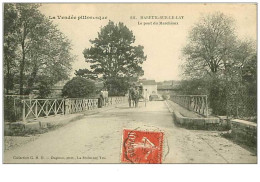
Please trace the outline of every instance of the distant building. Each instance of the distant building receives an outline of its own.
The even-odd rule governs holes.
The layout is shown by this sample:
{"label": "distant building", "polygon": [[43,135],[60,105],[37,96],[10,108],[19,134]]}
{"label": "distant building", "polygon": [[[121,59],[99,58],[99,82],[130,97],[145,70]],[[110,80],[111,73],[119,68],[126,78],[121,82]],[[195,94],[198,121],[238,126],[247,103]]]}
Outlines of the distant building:
{"label": "distant building", "polygon": [[179,81],[173,80],[164,80],[166,81],[158,82],[157,81],[157,85],[178,85],[179,83]]}
{"label": "distant building", "polygon": [[144,80],[139,80],[139,83],[142,84],[143,88],[143,94],[148,94],[143,96],[145,97],[145,96],[149,98],[150,95],[156,95],[157,93],[157,82],[156,84],[155,80],[148,80],[142,79]]}
{"label": "distant building", "polygon": [[170,80],[171,81],[167,81],[161,82],[161,83],[157,88],[158,94],[163,95],[167,95],[171,96],[172,95],[176,95],[178,93],[179,87],[178,89],[179,83],[178,81]]}

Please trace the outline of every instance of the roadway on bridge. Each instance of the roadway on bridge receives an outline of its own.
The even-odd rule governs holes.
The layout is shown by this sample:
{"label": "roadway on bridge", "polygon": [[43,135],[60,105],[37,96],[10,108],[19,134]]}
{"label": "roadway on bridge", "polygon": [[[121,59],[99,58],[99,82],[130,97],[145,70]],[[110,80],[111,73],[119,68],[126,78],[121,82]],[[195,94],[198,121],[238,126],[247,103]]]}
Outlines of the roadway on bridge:
{"label": "roadway on bridge", "polygon": [[151,130],[149,131],[159,130],[164,132],[165,138],[163,148],[163,159],[162,163],[257,163],[257,157],[247,150],[220,136],[219,132],[195,130],[188,130],[174,125],[172,115],[163,101],[148,102],[145,108],[144,103],[140,103],[139,108],[130,108],[126,105],[115,108],[93,115],[87,116],[80,120],[72,122],[55,130],[43,134],[35,140],[24,145],[4,152],[4,162],[7,163],[120,163],[121,150],[122,146],[122,133],[124,129]]}

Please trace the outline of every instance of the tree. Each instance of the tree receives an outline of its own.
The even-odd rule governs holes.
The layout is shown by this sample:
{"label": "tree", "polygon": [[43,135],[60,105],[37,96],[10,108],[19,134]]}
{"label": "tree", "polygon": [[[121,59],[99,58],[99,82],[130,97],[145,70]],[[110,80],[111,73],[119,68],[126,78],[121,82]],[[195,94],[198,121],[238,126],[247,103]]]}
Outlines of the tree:
{"label": "tree", "polygon": [[232,18],[226,16],[222,13],[215,13],[203,17],[192,29],[189,35],[188,43],[183,50],[183,56],[186,62],[183,64],[184,74],[187,78],[192,80],[193,89],[190,91],[194,93],[199,90],[193,87],[198,87],[202,85],[193,81],[198,79],[206,83],[203,89],[204,89],[209,96],[209,100],[210,106],[213,110],[213,114],[220,115],[239,115],[239,113],[249,113],[245,106],[246,101],[250,100],[249,96],[247,92],[250,87],[244,80],[247,76],[245,75],[251,75],[247,78],[252,79],[252,89],[257,85],[253,75],[256,69],[256,65],[254,60],[256,60],[256,48],[254,41],[244,40],[239,40],[235,34],[234,21]]}
{"label": "tree", "polygon": [[62,94],[64,97],[75,98],[87,98],[93,96],[94,96],[95,92],[95,85],[93,81],[80,77],[75,77],[71,79],[73,80],[68,81],[63,88],[62,93]]}
{"label": "tree", "polygon": [[[201,82],[206,82],[209,87],[207,88],[207,92],[209,95],[210,106],[213,110],[213,114],[219,114],[223,115],[223,108],[227,108],[227,97],[225,79],[227,79],[227,71],[230,65],[233,64],[234,60],[232,56],[235,50],[236,41],[236,37],[234,31],[234,20],[231,18],[226,16],[222,13],[217,12],[206,16],[201,18],[199,22],[195,24],[189,34],[188,40],[188,44],[184,47],[183,52],[183,56],[185,60],[184,67],[184,73],[186,77],[192,80],[197,79],[203,80]],[[224,78],[224,84],[222,83]]]}
{"label": "tree", "polygon": [[16,60],[17,58],[15,53],[16,53],[18,46],[17,37],[17,33],[16,35],[15,30],[17,25],[17,21],[16,20],[18,15],[13,4],[5,4],[4,13],[4,40],[4,47],[3,51],[4,53],[4,84],[6,91],[7,94],[9,94],[9,90],[13,89],[14,83],[14,77],[17,71],[13,68],[16,68],[17,64]]}
{"label": "tree", "polygon": [[18,24],[16,31],[18,35],[18,43],[20,47],[21,45],[21,58],[19,64],[19,79],[20,91],[20,95],[24,95],[24,76],[26,60],[26,56],[28,49],[28,43],[30,40],[30,34],[37,29],[43,20],[43,15],[40,14],[38,10],[39,5],[37,4],[15,4],[16,6],[18,16],[17,19],[17,26]]}
{"label": "tree", "polygon": [[233,54],[234,64],[230,65],[229,66],[226,72],[226,78],[227,76],[226,83],[228,92],[227,93],[227,97],[228,101],[227,106],[228,113],[237,117],[242,115],[245,116],[256,116],[257,108],[256,102],[257,94],[257,81],[256,77],[257,70],[257,63],[256,46],[254,40],[237,40],[236,50],[238,50]]}
{"label": "tree", "polygon": [[225,69],[227,63],[231,61],[231,57],[234,50],[234,46],[236,42],[236,37],[234,33],[234,22],[232,18],[226,16],[222,13],[215,13],[204,17],[194,26],[189,34],[188,40],[189,40],[188,44],[184,47],[183,52],[184,59],[186,60],[185,67],[185,75],[192,78],[204,76],[208,74],[212,77],[216,77],[218,72],[219,71]]}
{"label": "tree", "polygon": [[143,76],[143,70],[141,66],[146,59],[143,50],[143,46],[134,46],[135,38],[132,31],[130,31],[122,22],[116,24],[110,20],[106,26],[101,28],[100,32],[98,33],[98,37],[93,40],[90,40],[92,47],[84,50],[83,52],[86,62],[90,63],[90,70],[87,69],[88,74],[96,75],[103,78],[106,86],[108,87],[110,94],[112,90],[108,86],[107,81],[113,84],[112,79],[115,83],[119,83],[116,80],[120,79],[125,81],[129,78],[136,76]]}
{"label": "tree", "polygon": [[69,41],[56,27],[52,25],[47,20],[45,27],[49,27],[47,31],[43,32],[43,35],[33,39],[30,45],[30,50],[29,48],[27,59],[28,57],[28,63],[26,82],[27,89],[26,90],[26,94],[30,93],[33,88],[38,86],[41,82],[42,78],[47,78],[50,87],[59,81],[68,79],[70,73],[71,67],[71,63],[74,61],[75,57],[71,55],[71,46]]}
{"label": "tree", "polygon": [[188,80],[184,80],[180,81],[180,83],[177,88],[177,93],[181,95],[205,95],[207,94],[208,86],[209,86],[207,82],[206,83],[204,79],[192,79]]}
{"label": "tree", "polygon": [[87,69],[80,69],[75,71],[75,75],[78,76],[89,79],[94,80],[98,78],[98,76],[89,70]]}
{"label": "tree", "polygon": [[40,80],[38,88],[39,88],[39,98],[47,98],[51,93],[51,88],[52,84],[49,83],[52,81],[48,80],[50,78],[46,77]]}
{"label": "tree", "polygon": [[38,10],[40,4],[32,4],[19,3],[15,4],[5,4],[4,10],[5,10],[5,23],[4,28],[6,26],[4,43],[8,48],[10,36],[15,37],[12,42],[15,46],[5,50],[5,63],[7,72],[5,77],[7,81],[11,80],[9,72],[13,71],[14,73],[18,72],[20,74],[15,76],[20,80],[18,81],[20,89],[20,95],[29,94],[34,88],[40,87],[42,78],[47,78],[49,86],[51,86],[61,80],[67,79],[71,68],[71,64],[74,58],[71,53],[71,46],[69,41],[64,34],[59,31],[56,26]]}
{"label": "tree", "polygon": [[128,80],[130,79],[124,77],[120,77],[116,79],[114,78],[108,78],[106,81],[106,86],[110,92],[109,95],[110,96],[124,96],[127,92],[130,85]]}

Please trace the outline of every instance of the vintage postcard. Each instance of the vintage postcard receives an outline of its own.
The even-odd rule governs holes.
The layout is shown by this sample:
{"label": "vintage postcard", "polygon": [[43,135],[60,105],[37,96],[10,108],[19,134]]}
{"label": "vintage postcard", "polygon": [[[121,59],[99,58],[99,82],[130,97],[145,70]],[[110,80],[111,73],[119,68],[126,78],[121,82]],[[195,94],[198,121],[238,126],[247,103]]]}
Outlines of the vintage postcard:
{"label": "vintage postcard", "polygon": [[3,3],[3,78],[4,82],[3,101],[4,110],[3,163],[7,164],[28,163],[73,163],[146,164],[201,163],[212,164],[257,163],[257,3],[251,3],[43,3]]}

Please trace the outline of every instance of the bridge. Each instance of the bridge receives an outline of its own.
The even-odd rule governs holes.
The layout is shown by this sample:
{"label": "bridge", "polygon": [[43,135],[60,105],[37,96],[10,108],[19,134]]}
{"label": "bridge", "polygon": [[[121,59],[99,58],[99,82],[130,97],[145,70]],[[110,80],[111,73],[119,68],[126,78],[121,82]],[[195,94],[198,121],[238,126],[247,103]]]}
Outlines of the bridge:
{"label": "bridge", "polygon": [[[208,111],[206,101],[206,96],[182,96],[171,100],[165,101],[140,102],[138,108],[129,108],[126,98],[111,98],[106,106],[102,108],[97,108],[97,100],[71,100],[66,102],[65,100],[50,100],[46,101],[34,100],[23,100],[23,121],[28,119],[29,115],[33,115],[33,120],[23,129],[43,127],[49,131],[44,133],[36,135],[27,135],[27,141],[14,146],[14,143],[18,137],[12,137],[12,141],[6,136],[4,156],[4,163],[121,163],[123,130],[127,129],[143,131],[159,131],[164,133],[164,139],[162,147],[162,163],[256,163],[257,159],[256,152],[237,144],[221,136],[222,131],[212,130],[195,129],[189,125],[184,125],[186,120],[181,118],[189,118],[188,121],[192,121],[191,117],[205,123],[211,119],[208,115]],[[48,127],[52,124],[57,127]],[[54,123],[60,123],[60,127]]]}

